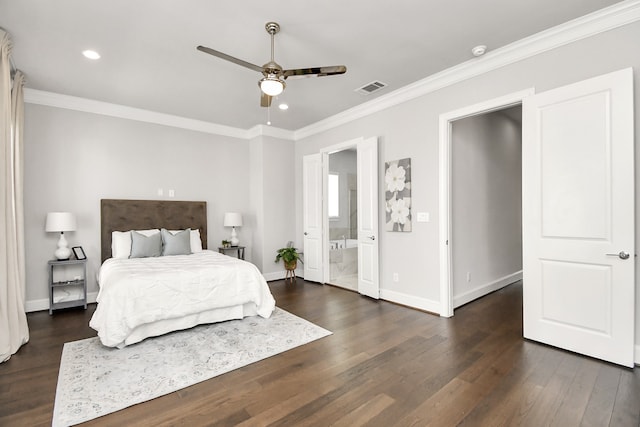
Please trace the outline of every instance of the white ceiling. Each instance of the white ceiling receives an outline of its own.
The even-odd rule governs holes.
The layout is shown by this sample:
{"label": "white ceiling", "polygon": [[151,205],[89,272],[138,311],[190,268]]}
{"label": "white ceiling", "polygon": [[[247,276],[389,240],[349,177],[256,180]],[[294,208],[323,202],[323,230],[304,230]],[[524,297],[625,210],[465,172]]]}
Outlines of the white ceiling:
{"label": "white ceiling", "polygon": [[[282,111],[272,107],[270,113],[273,126],[294,131],[465,61],[474,60],[470,49],[480,43],[494,49],[613,4],[620,0],[412,0],[382,1],[362,0],[309,2],[302,0],[259,1],[163,0],[0,0],[0,26],[12,35],[14,63],[28,76],[26,87],[150,110],[245,129],[267,122],[267,109],[259,106],[259,73],[199,52],[194,48],[201,44],[258,65],[266,64],[270,55],[270,39],[264,28],[266,21],[277,21],[282,27],[275,40],[275,60],[285,68],[337,65],[346,65],[348,70],[344,75],[318,78],[288,79],[286,91],[273,103],[287,102],[291,109]],[[384,81],[389,86],[373,95],[361,95],[354,90],[374,80]],[[85,49],[96,49],[103,58],[92,62],[80,54]]]}

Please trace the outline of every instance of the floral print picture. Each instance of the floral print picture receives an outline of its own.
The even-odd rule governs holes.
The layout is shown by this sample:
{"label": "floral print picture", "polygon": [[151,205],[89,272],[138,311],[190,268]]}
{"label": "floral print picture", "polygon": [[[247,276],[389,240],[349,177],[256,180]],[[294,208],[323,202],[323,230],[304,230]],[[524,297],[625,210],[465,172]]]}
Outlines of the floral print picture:
{"label": "floral print picture", "polygon": [[411,158],[407,158],[385,163],[385,171],[386,231],[392,231],[407,232],[411,231]]}

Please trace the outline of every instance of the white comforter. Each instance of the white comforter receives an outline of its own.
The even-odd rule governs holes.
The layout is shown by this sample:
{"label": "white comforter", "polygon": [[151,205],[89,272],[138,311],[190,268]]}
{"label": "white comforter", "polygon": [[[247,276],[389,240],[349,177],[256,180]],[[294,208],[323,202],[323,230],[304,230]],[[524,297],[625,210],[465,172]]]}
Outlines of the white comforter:
{"label": "white comforter", "polygon": [[97,331],[104,346],[123,347],[127,337],[136,327],[167,319],[176,319],[214,309],[255,303],[257,315],[268,318],[275,307],[275,301],[264,278],[256,267],[251,263],[210,251],[205,251],[189,255],[169,256],[153,258],[123,259],[109,259],[104,262],[99,273],[100,290],[97,299],[98,305],[89,325]]}

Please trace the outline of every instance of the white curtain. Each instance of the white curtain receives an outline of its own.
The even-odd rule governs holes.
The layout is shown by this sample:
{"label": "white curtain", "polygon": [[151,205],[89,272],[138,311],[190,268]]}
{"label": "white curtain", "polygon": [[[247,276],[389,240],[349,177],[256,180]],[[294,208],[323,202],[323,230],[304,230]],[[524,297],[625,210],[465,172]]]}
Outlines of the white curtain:
{"label": "white curtain", "polygon": [[24,108],[23,99],[23,91],[24,77],[20,71],[16,72],[12,80],[10,60],[11,42],[8,34],[0,28],[0,149],[2,165],[0,172],[0,363],[7,360],[30,338],[24,306],[25,296],[25,260],[23,214],[23,158],[22,141]]}

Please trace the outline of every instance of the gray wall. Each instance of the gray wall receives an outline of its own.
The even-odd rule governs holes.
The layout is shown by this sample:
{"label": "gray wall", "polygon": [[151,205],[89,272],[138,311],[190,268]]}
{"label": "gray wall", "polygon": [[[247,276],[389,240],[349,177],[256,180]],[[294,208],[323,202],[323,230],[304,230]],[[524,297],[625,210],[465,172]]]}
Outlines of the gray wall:
{"label": "gray wall", "polygon": [[287,242],[295,240],[295,210],[294,197],[296,188],[293,171],[294,153],[294,142],[265,136],[260,136],[251,141],[251,174],[252,178],[251,193],[251,203],[254,207],[257,219],[256,230],[254,234],[254,241],[257,254],[253,261],[263,273],[268,280],[284,277],[285,271],[282,262],[276,264],[274,260],[278,249],[286,246]]}
{"label": "gray wall", "polygon": [[[451,225],[452,275],[454,306],[458,306],[513,282],[514,275],[522,270],[522,138],[521,123],[512,119],[503,112],[492,112],[455,121],[452,125],[451,148],[452,179],[451,184],[452,200]],[[509,109],[521,115],[521,106]]]}
{"label": "gray wall", "polygon": [[[219,136],[128,120],[56,108],[27,104],[25,108],[25,218],[27,302],[47,299],[47,260],[52,259],[58,237],[57,233],[45,233],[44,228],[46,213],[52,211],[68,211],[77,214],[78,231],[65,233],[70,246],[81,245],[88,256],[88,292],[97,292],[95,275],[100,264],[100,198],[151,199],[168,199],[168,189],[175,190],[175,200],[203,200],[207,202],[209,247],[215,249],[231,232],[223,227],[223,216],[226,211],[243,212],[245,225],[238,230],[241,241],[250,244],[255,228],[255,218],[250,209],[249,192],[249,141]],[[159,188],[164,188],[164,198],[156,195]]]}
{"label": "gray wall", "polygon": [[[380,201],[382,198],[384,161],[408,157],[412,158],[412,212],[430,212],[431,223],[413,223],[413,231],[408,233],[386,233],[380,221],[380,285],[382,298],[404,298],[403,303],[439,307],[439,231],[438,227],[439,139],[439,115],[532,87],[540,92],[627,67],[634,67],[635,82],[639,82],[640,58],[638,54],[638,41],[640,37],[640,22],[636,22],[537,55],[463,81],[307,138],[296,143],[296,181],[301,182],[301,164],[303,155],[316,153],[322,148],[360,137],[379,136]],[[299,185],[296,196],[297,222],[297,236],[302,236],[302,189]],[[640,92],[636,83],[634,96],[636,108],[640,105]],[[640,344],[640,321],[636,316],[636,342]],[[640,130],[640,114],[636,111],[635,128]],[[640,192],[640,174],[636,174],[636,191]],[[399,272],[399,282],[393,283],[392,278],[393,272]],[[640,292],[636,292],[636,306],[640,308]],[[640,163],[640,150],[636,150],[636,164]],[[381,203],[379,217],[384,219],[384,211]],[[639,240],[637,231],[636,246],[640,247]],[[636,216],[640,220],[640,208]]]}

